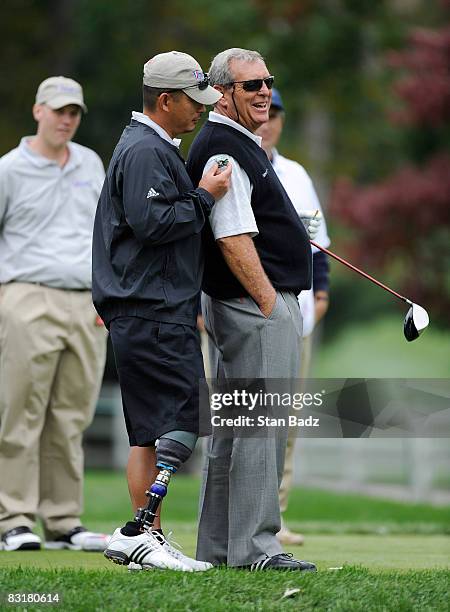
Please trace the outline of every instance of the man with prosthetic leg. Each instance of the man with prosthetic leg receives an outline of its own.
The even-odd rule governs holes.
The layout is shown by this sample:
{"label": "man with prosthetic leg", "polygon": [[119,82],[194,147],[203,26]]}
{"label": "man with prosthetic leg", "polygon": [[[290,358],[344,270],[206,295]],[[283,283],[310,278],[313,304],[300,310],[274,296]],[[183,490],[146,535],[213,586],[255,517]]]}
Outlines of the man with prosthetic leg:
{"label": "man with prosthetic leg", "polygon": [[163,500],[166,495],[171,477],[190,456],[197,440],[197,436],[189,432],[181,431],[172,431],[162,436],[156,443],[156,467],[159,471],[154,482],[145,493],[148,498],[147,507],[138,508],[134,522],[129,522],[124,528],[116,530],[109,547],[105,552],[105,557],[116,563],[127,566],[132,570],[159,568],[173,569],[181,571],[204,571],[211,568],[212,564],[196,560],[188,557],[179,550],[171,546],[164,536],[162,530],[153,528],[158,516],[158,511]]}
{"label": "man with prosthetic leg", "polygon": [[195,189],[187,173],[176,136],[193,130],[207,104],[214,104],[221,94],[209,86],[208,79],[195,59],[186,54],[173,51],[155,56],[145,64],[143,83],[143,112],[134,112],[113,153],[97,209],[93,239],[93,296],[95,307],[109,330],[120,384],[125,421],[130,444],[127,477],[134,518],[115,531],[105,552],[105,558],[133,569],[154,568],[204,572],[211,564],[190,559],[169,544],[161,529],[160,517],[161,503],[166,495],[171,476],[190,455],[196,443],[199,423],[199,380],[205,377],[196,322],[203,266],[201,231],[215,203],[228,190],[231,166],[220,172],[216,163]]}

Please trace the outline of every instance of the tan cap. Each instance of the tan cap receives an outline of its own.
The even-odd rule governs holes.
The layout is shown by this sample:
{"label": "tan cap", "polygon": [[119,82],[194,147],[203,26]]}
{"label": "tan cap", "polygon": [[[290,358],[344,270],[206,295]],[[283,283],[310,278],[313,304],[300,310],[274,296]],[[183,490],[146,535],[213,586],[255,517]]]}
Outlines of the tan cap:
{"label": "tan cap", "polygon": [[207,74],[203,73],[200,65],[192,56],[178,51],[173,51],[159,54],[150,59],[144,66],[143,77],[143,84],[150,87],[181,90],[191,98],[199,103],[207,105],[215,104],[222,96],[220,92],[213,88],[208,83]]}
{"label": "tan cap", "polygon": [[82,86],[77,82],[69,78],[59,76],[47,78],[39,85],[36,96],[36,104],[45,104],[55,110],[67,105],[72,104],[80,106],[87,113],[87,108],[84,103]]}

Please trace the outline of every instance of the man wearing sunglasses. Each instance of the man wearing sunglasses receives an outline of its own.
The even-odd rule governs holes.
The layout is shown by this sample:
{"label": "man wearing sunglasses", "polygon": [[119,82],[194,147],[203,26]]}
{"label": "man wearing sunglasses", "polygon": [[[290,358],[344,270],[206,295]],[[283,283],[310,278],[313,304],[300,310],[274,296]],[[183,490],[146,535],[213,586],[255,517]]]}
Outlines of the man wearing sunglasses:
{"label": "man wearing sunglasses", "polygon": [[104,555],[112,561],[123,565],[184,571],[204,571],[212,566],[189,558],[170,545],[161,531],[159,505],[172,475],[190,455],[196,443],[198,428],[199,379],[205,378],[196,324],[203,263],[201,248],[201,230],[214,204],[227,191],[231,168],[219,174],[217,164],[209,170],[195,189],[187,173],[176,136],[193,130],[207,104],[214,104],[222,95],[209,86],[197,61],[187,54],[174,51],[156,55],[145,64],[143,79],[143,112],[134,112],[114,151],[100,198],[95,221],[93,241],[93,290],[94,304],[110,332],[121,390],[125,421],[131,447],[127,469],[128,484],[135,518],[114,532]]}
{"label": "man wearing sunglasses", "polygon": [[[226,159],[234,165],[230,189],[217,203],[204,229],[205,269],[203,285],[202,308],[209,337],[212,375],[220,379],[294,379],[298,374],[302,321],[296,295],[311,286],[311,251],[306,230],[276,175],[255,131],[268,120],[273,80],[259,52],[235,48],[219,53],[214,59],[209,71],[210,83],[223,94],[191,147],[187,167],[195,185],[218,160]],[[215,564],[259,570],[315,571],[315,566],[305,561],[298,561],[283,553],[276,536],[280,528],[278,489],[282,474],[287,432],[281,430],[277,436],[240,436],[234,430],[234,437],[223,438],[216,431],[210,438],[201,497],[197,558]]]}

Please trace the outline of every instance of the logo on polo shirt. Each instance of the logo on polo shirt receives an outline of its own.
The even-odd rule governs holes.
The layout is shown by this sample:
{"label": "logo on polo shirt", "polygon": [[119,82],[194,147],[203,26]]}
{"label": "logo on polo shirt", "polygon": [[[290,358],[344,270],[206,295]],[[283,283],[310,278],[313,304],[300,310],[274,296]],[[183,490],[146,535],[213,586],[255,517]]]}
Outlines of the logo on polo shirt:
{"label": "logo on polo shirt", "polygon": [[268,172],[268,168],[267,167],[264,173],[262,173],[262,177],[265,178],[267,176]]}
{"label": "logo on polo shirt", "polygon": [[151,187],[147,194],[147,199],[150,198],[155,197],[159,195],[159,191],[158,193],[153,187]]}

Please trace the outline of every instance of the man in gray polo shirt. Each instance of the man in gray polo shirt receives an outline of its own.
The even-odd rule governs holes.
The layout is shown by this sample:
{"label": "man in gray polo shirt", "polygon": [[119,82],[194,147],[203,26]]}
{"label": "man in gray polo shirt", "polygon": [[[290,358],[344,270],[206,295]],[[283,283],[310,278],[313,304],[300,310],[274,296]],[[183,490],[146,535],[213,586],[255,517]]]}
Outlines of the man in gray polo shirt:
{"label": "man in gray polo shirt", "polygon": [[37,135],[23,138],[18,146],[0,159],[0,515],[1,548],[8,551],[41,548],[41,538],[31,532],[38,514],[42,518],[47,548],[104,550],[109,537],[88,531],[81,525],[83,474],[82,432],[91,423],[103,372],[106,344],[106,332],[91,303],[91,237],[96,206],[104,178],[103,164],[95,152],[71,141],[80,123],[82,111],[86,112],[81,85],[69,78],[52,77],[42,82],[37,92],[33,115],[37,123]]}

